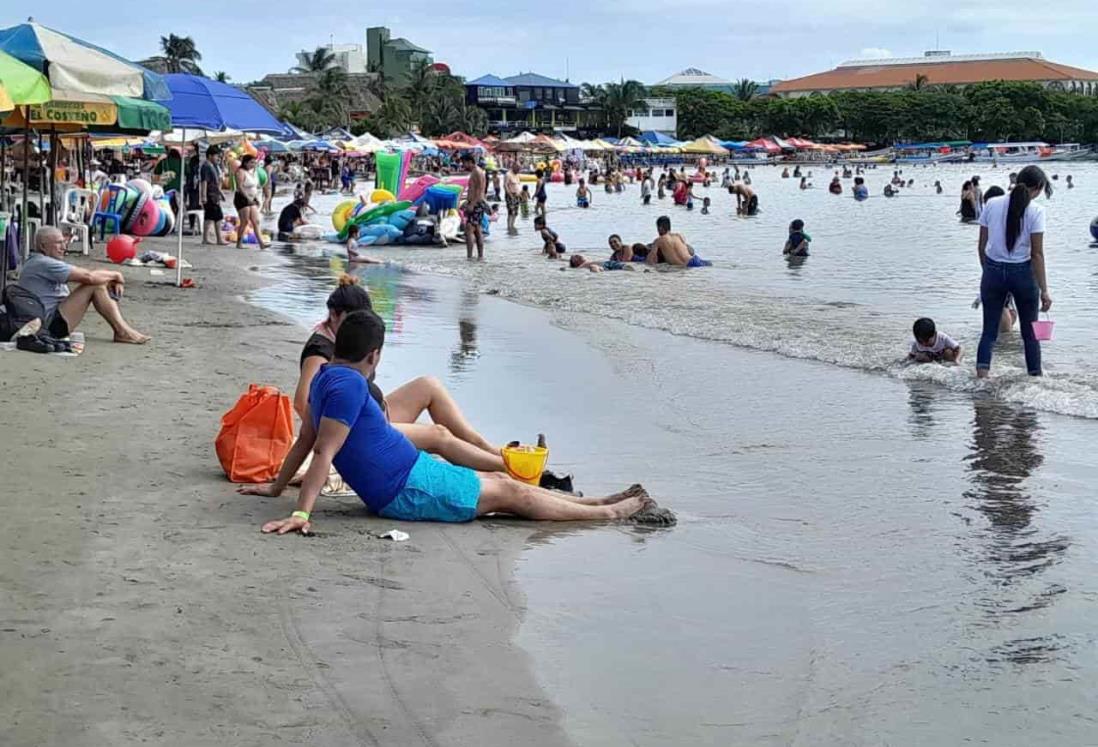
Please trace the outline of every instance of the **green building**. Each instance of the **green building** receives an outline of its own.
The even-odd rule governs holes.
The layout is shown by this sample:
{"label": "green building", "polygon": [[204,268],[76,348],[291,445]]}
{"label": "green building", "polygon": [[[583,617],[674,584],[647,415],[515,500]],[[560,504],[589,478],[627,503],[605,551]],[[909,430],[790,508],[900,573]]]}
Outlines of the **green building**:
{"label": "green building", "polygon": [[367,71],[382,73],[387,83],[399,87],[406,82],[411,71],[421,62],[434,63],[430,51],[417,46],[401,36],[394,39],[390,38],[390,30],[386,27],[372,27],[367,29]]}

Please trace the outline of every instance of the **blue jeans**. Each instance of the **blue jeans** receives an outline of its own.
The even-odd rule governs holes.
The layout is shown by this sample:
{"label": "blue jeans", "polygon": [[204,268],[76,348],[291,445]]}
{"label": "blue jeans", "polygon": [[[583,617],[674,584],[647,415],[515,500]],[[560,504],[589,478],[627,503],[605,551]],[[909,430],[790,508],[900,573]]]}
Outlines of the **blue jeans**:
{"label": "blue jeans", "polygon": [[994,345],[997,339],[1001,317],[1008,293],[1013,296],[1023,340],[1027,370],[1030,375],[1037,376],[1042,375],[1040,343],[1035,339],[1032,324],[1037,319],[1040,295],[1030,261],[1019,263],[1003,263],[985,259],[981,284],[981,301],[983,308],[983,329],[977,352],[977,369],[989,369]]}

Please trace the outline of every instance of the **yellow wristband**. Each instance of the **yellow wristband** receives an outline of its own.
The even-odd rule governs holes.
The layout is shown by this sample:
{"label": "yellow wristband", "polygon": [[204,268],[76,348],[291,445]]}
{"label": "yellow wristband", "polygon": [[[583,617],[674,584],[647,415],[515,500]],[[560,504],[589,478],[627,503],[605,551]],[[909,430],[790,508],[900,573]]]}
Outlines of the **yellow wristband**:
{"label": "yellow wristband", "polygon": [[299,518],[305,521],[310,521],[310,514],[309,512],[297,510],[291,514],[292,518]]}

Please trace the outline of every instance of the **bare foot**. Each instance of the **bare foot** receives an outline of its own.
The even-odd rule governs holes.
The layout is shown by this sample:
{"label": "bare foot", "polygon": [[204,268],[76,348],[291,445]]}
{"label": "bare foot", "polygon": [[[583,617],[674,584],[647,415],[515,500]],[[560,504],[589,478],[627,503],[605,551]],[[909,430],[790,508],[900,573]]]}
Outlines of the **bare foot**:
{"label": "bare foot", "polygon": [[[668,509],[661,507],[651,497],[639,498],[641,507],[625,516],[634,523],[652,526],[673,526],[678,522],[674,513]],[[625,506],[632,498],[615,505]]]}
{"label": "bare foot", "polygon": [[611,494],[597,505],[608,505],[615,504],[630,498],[646,498],[650,497],[645,488],[639,484],[633,484],[624,490],[618,493]]}
{"label": "bare foot", "polygon": [[134,344],[144,344],[151,340],[151,337],[134,331],[129,333],[116,333],[114,336],[113,341],[117,343]]}

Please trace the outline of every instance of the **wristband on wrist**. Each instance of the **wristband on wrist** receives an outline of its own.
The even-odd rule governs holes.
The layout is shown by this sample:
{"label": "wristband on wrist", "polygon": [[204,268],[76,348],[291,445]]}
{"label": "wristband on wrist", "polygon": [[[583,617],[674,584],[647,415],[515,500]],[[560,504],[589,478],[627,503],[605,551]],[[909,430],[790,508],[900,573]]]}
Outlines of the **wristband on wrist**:
{"label": "wristband on wrist", "polygon": [[310,513],[305,511],[297,510],[291,514],[292,518],[299,518],[305,521],[310,521]]}

